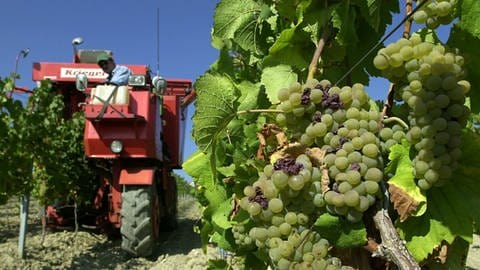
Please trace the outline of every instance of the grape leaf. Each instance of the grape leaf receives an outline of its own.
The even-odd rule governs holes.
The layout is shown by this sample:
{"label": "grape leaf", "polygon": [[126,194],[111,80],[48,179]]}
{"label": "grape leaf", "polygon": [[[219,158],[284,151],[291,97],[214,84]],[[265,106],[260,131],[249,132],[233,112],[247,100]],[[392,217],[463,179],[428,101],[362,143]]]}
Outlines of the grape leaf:
{"label": "grape leaf", "polygon": [[465,258],[469,248],[469,243],[461,238],[456,238],[454,242],[450,245],[441,245],[446,248],[439,250],[435,256],[435,262],[431,265],[431,269],[446,270],[453,269],[457,269],[461,265],[465,265]]}
{"label": "grape leaf", "polygon": [[[209,159],[208,155],[199,150],[190,155],[189,157],[182,165],[182,169],[188,174],[192,177],[196,179],[199,179],[206,176],[209,176],[206,178],[211,179],[211,173],[209,170]],[[201,183],[206,185],[207,186],[213,186],[213,183],[209,184]]]}
{"label": "grape leaf", "polygon": [[340,30],[337,34],[337,39],[339,43],[344,45],[351,44],[357,44],[359,39],[356,31],[355,22],[357,14],[352,6],[348,2],[344,2],[336,8],[332,15],[333,26]]}
{"label": "grape leaf", "polygon": [[463,29],[469,33],[477,39],[480,39],[480,20],[478,20],[478,14],[480,14],[480,1],[476,0],[463,0],[461,7],[460,19],[458,23],[459,27]]}
{"label": "grape leaf", "polygon": [[398,1],[369,0],[365,1],[357,1],[357,3],[360,7],[361,14],[373,29],[377,32],[383,32],[387,23],[390,24],[392,16],[391,16],[390,12],[399,12],[399,6]]}
{"label": "grape leaf", "polygon": [[412,163],[409,156],[409,145],[404,140],[404,143],[395,145],[390,148],[389,160],[390,161],[386,169],[386,174],[395,174],[388,181],[391,198],[390,198],[393,203],[395,208],[399,214],[402,221],[406,220],[410,215],[419,216],[425,213],[427,205],[427,201],[425,196],[417,186],[414,179]]}
{"label": "grape leaf", "polygon": [[[470,243],[472,242],[473,228],[473,222],[479,222],[480,216],[480,208],[471,206],[480,205],[480,187],[478,184],[478,177],[480,170],[477,163],[479,158],[468,155],[464,155],[460,163],[461,167],[454,172],[454,175],[447,184],[441,187],[434,187],[427,192],[428,208],[424,215],[420,217],[412,217],[401,223],[396,224],[400,231],[402,238],[407,241],[407,247],[418,262],[424,259],[436,248],[444,241],[451,244],[458,236]],[[466,154],[477,153],[478,156],[480,137],[472,132],[469,132],[464,135],[464,147]]]}
{"label": "grape leaf", "polygon": [[260,90],[260,85],[259,83],[255,84],[248,81],[242,81],[241,83],[236,85],[239,90],[240,90],[241,94],[241,95],[238,101],[239,101],[240,105],[239,104],[238,110],[247,110],[257,108],[257,103],[259,99],[258,97]]}
{"label": "grape leaf", "polygon": [[[310,63],[308,58],[315,50],[314,44],[309,42],[304,42],[310,38],[310,34],[302,30],[297,28],[297,26],[293,26],[293,27],[285,29],[280,33],[280,35],[275,42],[269,49],[269,54],[264,58],[263,63],[264,66],[271,66],[283,64],[284,65],[290,65],[300,69],[304,68]],[[312,52],[307,54],[306,52]]]}
{"label": "grape leaf", "polygon": [[261,77],[261,81],[265,87],[268,98],[272,104],[278,103],[277,93],[279,89],[289,87],[292,83],[297,81],[298,77],[296,73],[293,72],[290,66],[284,65],[279,65],[272,67],[268,67],[264,69]]}
{"label": "grape leaf", "polygon": [[220,228],[225,229],[231,228],[232,226],[229,220],[229,215],[232,209],[231,201],[230,200],[226,200],[221,203],[216,209],[212,217],[212,223]]}
{"label": "grape leaf", "polygon": [[367,235],[366,230],[363,223],[351,223],[345,220],[327,213],[318,217],[315,223],[316,229],[320,234],[324,238],[328,240],[330,244],[340,248],[347,248],[360,246],[364,245],[367,241]]}
{"label": "grape leaf", "polygon": [[229,49],[225,47],[221,47],[218,59],[210,66],[210,69],[214,71],[222,72],[224,73],[232,76],[234,73],[234,69],[233,60],[229,53]]}
{"label": "grape leaf", "polygon": [[209,201],[209,206],[213,207],[212,212],[227,199],[226,191],[224,187],[216,184],[213,178],[210,163],[211,159],[210,156],[198,150],[198,151],[191,155],[183,164],[183,168],[185,171],[187,173],[195,179],[195,183],[197,187],[205,187],[204,194],[205,198]]}
{"label": "grape leaf", "polygon": [[193,118],[193,134],[196,144],[202,151],[206,151],[214,144],[216,139],[226,126],[236,115],[238,104],[237,102],[238,92],[233,83],[228,77],[217,74],[212,74],[208,73],[198,78],[194,85],[197,92],[197,99],[195,105],[196,109]]}
{"label": "grape leaf", "polygon": [[233,237],[228,237],[227,232],[228,231],[223,231],[223,234],[220,234],[217,230],[211,237],[211,241],[217,244],[218,247],[225,250],[234,250],[234,249],[228,240],[228,238],[232,238]]}
{"label": "grape leaf", "polygon": [[202,250],[205,254],[207,251],[207,244],[209,243],[210,237],[213,231],[213,227],[209,221],[204,219],[202,221],[202,225],[200,230],[200,234],[202,245]]}
{"label": "grape leaf", "polygon": [[473,222],[474,216],[480,216],[480,212],[477,207],[471,207],[472,203],[480,203],[478,194],[479,188],[475,186],[476,179],[466,175],[461,172],[457,172],[455,178],[448,184],[440,188],[433,188],[428,194],[428,198],[429,204],[426,213],[420,217],[411,217],[404,222],[397,224],[403,239],[407,241],[407,247],[412,253],[416,260],[420,261],[424,259],[436,248],[444,241],[451,244],[457,236],[461,237],[468,242],[472,242],[473,226]]}
{"label": "grape leaf", "polygon": [[218,167],[217,170],[219,172],[224,175],[224,176],[229,177],[235,176],[235,170],[236,166],[234,164],[230,164],[229,166]]}
{"label": "grape leaf", "polygon": [[298,2],[300,1],[279,1],[276,7],[276,9],[279,14],[279,16],[281,16],[287,19],[292,22],[296,21],[297,18],[296,13],[297,7],[299,3]]}
{"label": "grape leaf", "polygon": [[219,37],[223,39],[234,39],[243,49],[248,50],[257,51],[259,46],[257,43],[259,39],[258,36],[261,30],[259,24],[260,23],[257,19],[261,11],[261,6],[259,2],[251,0],[238,1],[234,0],[224,0],[219,2],[215,10],[214,17],[213,36]]}

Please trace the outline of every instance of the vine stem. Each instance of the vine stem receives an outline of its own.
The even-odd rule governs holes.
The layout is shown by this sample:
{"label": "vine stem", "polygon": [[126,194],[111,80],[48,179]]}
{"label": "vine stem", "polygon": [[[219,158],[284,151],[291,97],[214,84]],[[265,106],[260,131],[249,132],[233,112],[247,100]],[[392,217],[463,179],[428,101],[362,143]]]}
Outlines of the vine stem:
{"label": "vine stem", "polygon": [[409,126],[401,119],[397,117],[390,117],[383,119],[383,123],[389,123],[394,121],[400,124],[404,128],[408,130],[409,128]]}
{"label": "vine stem", "polygon": [[390,84],[387,96],[384,103],[383,109],[381,115],[381,119],[382,119],[389,118],[387,117],[391,114],[391,110],[393,106],[394,102],[394,91],[395,85],[392,83],[390,83]]}
{"label": "vine stem", "polygon": [[388,213],[389,203],[389,194],[385,184],[382,181],[380,188],[384,196],[382,201],[377,201],[376,205],[377,210],[373,216],[373,221],[378,231],[381,242],[379,242],[375,239],[369,237],[367,245],[365,248],[372,253],[372,257],[378,257],[392,262],[401,270],[419,270],[421,269],[419,265],[415,260],[409,250],[406,248],[405,243],[400,237]]}
{"label": "vine stem", "polygon": [[238,110],[237,115],[249,113],[283,113],[286,111],[275,109],[251,109],[249,110],[245,110],[239,111]]}
{"label": "vine stem", "polygon": [[376,225],[379,230],[382,239],[382,243],[377,246],[373,254],[374,257],[378,256],[386,259],[393,262],[399,269],[404,270],[421,269],[420,267],[406,247],[404,241],[401,240],[388,214],[388,211],[382,208],[375,214],[373,218]]}
{"label": "vine stem", "polygon": [[324,27],[324,28],[323,32],[313,56],[309,66],[309,70],[307,78],[307,80],[313,79],[317,70],[319,60],[324,48],[327,43],[332,37],[333,29],[332,29],[330,24],[327,23]]}
{"label": "vine stem", "polygon": [[[404,28],[403,37],[405,38],[409,38],[410,36],[410,35],[412,24],[411,18],[404,22]],[[405,13],[406,17],[410,17],[413,9],[412,6],[412,0],[406,0],[405,7]]]}

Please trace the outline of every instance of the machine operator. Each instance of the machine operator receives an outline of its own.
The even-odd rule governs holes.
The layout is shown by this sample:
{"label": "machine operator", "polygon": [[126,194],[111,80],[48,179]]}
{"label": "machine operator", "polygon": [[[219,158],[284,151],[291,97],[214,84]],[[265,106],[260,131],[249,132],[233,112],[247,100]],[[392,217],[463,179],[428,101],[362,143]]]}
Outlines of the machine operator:
{"label": "machine operator", "polygon": [[97,58],[97,63],[108,76],[105,83],[110,84],[121,86],[122,85],[127,85],[128,81],[128,77],[133,73],[126,66],[118,65],[115,62],[111,54],[101,53]]}

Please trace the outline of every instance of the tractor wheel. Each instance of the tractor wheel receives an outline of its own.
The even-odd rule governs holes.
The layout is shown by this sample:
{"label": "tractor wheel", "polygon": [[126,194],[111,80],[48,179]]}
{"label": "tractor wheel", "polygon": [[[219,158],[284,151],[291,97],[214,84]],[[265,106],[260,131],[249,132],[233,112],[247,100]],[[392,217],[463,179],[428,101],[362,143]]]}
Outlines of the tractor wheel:
{"label": "tractor wheel", "polygon": [[128,252],[135,257],[147,257],[151,255],[153,249],[159,233],[159,198],[157,194],[155,185],[145,186],[133,186],[125,185],[122,194],[121,221],[122,249]]}

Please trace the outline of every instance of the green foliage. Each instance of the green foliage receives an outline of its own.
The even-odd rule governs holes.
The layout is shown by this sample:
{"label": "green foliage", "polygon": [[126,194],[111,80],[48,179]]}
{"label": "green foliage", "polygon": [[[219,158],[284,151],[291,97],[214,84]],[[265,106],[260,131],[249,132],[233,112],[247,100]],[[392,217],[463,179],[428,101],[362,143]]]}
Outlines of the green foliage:
{"label": "green foliage", "polygon": [[[89,200],[95,183],[95,176],[84,155],[83,144],[83,137],[84,119],[82,114],[78,113],[66,120],[63,116],[64,103],[61,96],[55,93],[49,81],[43,81],[39,87],[35,89],[24,106],[17,100],[5,98],[6,87],[2,87],[0,110],[3,127],[0,142],[1,153],[0,158],[3,165],[0,171],[0,196],[4,199],[15,195],[32,193],[39,198],[42,203],[51,203],[55,199],[75,199],[79,204]],[[8,84],[7,78],[0,86]]]}
{"label": "green foliage", "polygon": [[193,186],[186,180],[181,176],[175,173],[173,173],[173,178],[174,176],[177,186],[177,192],[179,196],[192,195],[194,195],[195,192]]}
{"label": "green foliage", "polygon": [[315,229],[333,245],[339,248],[349,248],[354,247],[361,246],[365,245],[367,240],[367,236],[365,227],[361,223],[357,223],[353,224],[345,220],[327,213],[325,213],[318,217],[317,221],[315,223],[316,228]]}
{"label": "green foliage", "polygon": [[235,101],[238,97],[237,91],[233,84],[233,82],[226,77],[219,76],[217,75],[208,74],[198,79],[195,84],[195,87],[198,91],[198,95],[196,103],[197,109],[193,117],[194,121],[193,132],[195,140],[200,149],[206,151],[211,147],[213,148],[217,139],[218,134],[221,133],[226,126],[235,115],[237,105]]}
{"label": "green foliage", "polygon": [[472,242],[473,224],[479,222],[480,212],[478,208],[471,206],[480,204],[480,187],[477,182],[477,177],[480,172],[478,168],[478,157],[469,155],[479,151],[479,138],[470,132],[464,135],[465,141],[465,145],[464,149],[469,149],[467,153],[463,156],[461,168],[456,171],[455,175],[448,184],[440,188],[432,189],[427,195],[427,200],[428,204],[426,213],[420,217],[412,217],[402,223],[397,224],[405,240],[407,240],[407,246],[418,261],[425,259],[443,240],[451,244],[457,238],[461,238],[468,242]]}
{"label": "green foliage", "polygon": [[279,65],[272,67],[268,67],[263,70],[261,82],[266,88],[267,95],[269,99],[272,104],[278,103],[277,93],[278,89],[285,88],[298,80],[298,76],[292,70],[290,66],[286,65]]}
{"label": "green foliage", "polygon": [[28,193],[32,188],[32,169],[34,153],[28,150],[34,146],[35,142],[30,140],[32,131],[30,124],[28,113],[23,107],[21,102],[13,99],[7,98],[7,92],[11,90],[12,83],[11,79],[0,80],[0,164],[2,164],[0,171],[0,203],[5,203],[10,196]]}
{"label": "green foliage", "polygon": [[386,173],[393,175],[388,182],[389,186],[394,186],[402,190],[406,193],[411,196],[412,200],[417,206],[415,213],[411,213],[412,215],[419,216],[423,215],[426,211],[427,205],[426,203],[427,199],[425,195],[415,183],[413,171],[414,171],[409,154],[410,145],[405,140],[402,145],[395,145],[390,148],[389,163],[385,170]]}
{"label": "green foliage", "polygon": [[[223,248],[245,255],[247,265],[254,269],[265,269],[268,255],[256,250],[241,250],[231,237],[231,226],[238,224],[252,224],[249,215],[237,210],[239,197],[243,197],[243,188],[257,180],[266,163],[259,154],[269,154],[275,150],[271,139],[262,153],[257,153],[261,141],[257,135],[265,124],[274,122],[276,115],[266,111],[278,103],[277,91],[297,81],[305,83],[308,72],[308,67],[319,40],[326,31],[336,33],[326,41],[326,46],[319,60],[316,72],[318,80],[325,79],[336,82],[385,35],[386,26],[392,22],[392,14],[399,11],[399,1],[369,0],[335,1],[288,0],[284,1],[248,1],[221,0],[215,11],[212,38],[212,45],[219,49],[219,58],[204,75],[197,80],[195,87],[198,93],[194,123],[193,135],[200,150],[191,156],[184,165],[184,169],[194,178],[197,196],[204,207],[201,236],[205,245],[210,238]],[[425,264],[436,265],[430,259],[441,245],[447,244],[460,250],[448,253],[447,263],[439,267],[458,268],[474,229],[480,222],[480,213],[471,207],[480,204],[479,186],[475,184],[478,174],[478,131],[479,115],[473,114],[469,124],[470,132],[464,132],[463,157],[460,167],[446,186],[424,191],[418,188],[415,182],[411,153],[412,146],[405,143],[391,148],[389,154],[384,156],[388,178],[385,185],[410,198],[417,208],[403,216],[393,212],[392,218],[408,248],[416,260]],[[472,85],[470,92],[471,111],[477,114],[480,110],[479,96],[480,78],[478,63],[480,40],[479,2],[474,0],[462,0],[457,10],[460,20],[453,24],[447,46],[458,49],[463,53],[468,71],[466,78]],[[319,216],[315,223],[316,230],[332,244],[338,247],[356,247],[365,243],[367,231],[363,223],[347,224],[339,217],[326,214]],[[368,84],[369,77],[383,75],[372,66],[373,55],[368,55],[359,67],[353,70],[338,86],[360,83]],[[392,109],[394,115],[407,122],[406,106],[397,106]],[[435,32],[422,31],[423,36],[436,43]],[[262,109],[265,113],[245,112],[252,109]],[[218,261],[217,267],[226,267]]]}

